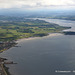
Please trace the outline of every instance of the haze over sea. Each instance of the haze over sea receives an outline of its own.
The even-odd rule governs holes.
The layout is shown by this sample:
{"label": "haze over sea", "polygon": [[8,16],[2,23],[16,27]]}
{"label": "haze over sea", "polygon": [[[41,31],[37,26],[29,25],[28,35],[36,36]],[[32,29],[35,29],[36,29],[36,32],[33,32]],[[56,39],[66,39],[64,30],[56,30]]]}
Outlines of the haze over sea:
{"label": "haze over sea", "polygon": [[[0,55],[2,57],[8,58],[9,60],[13,60],[13,61],[18,63],[19,64],[11,65],[6,65],[9,66],[10,69],[9,70],[12,75],[74,75],[75,73],[75,72],[73,72],[75,69],[75,35],[56,35],[56,36],[41,38],[36,38],[32,40],[25,40],[21,42],[20,41],[17,45],[22,47],[14,47],[6,51],[5,51],[2,53]],[[59,25],[70,26],[73,28],[69,30],[74,30],[75,28],[75,21],[62,20],[56,19],[42,19],[49,22],[53,22],[59,24]],[[72,72],[68,72],[62,73],[64,72],[55,72],[58,71],[70,71]]]}

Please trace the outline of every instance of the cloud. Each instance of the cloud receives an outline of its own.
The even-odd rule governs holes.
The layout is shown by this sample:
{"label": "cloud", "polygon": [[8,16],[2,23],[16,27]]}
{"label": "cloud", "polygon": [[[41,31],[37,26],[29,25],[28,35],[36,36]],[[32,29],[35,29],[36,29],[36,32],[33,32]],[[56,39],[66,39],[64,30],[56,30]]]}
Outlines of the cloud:
{"label": "cloud", "polygon": [[48,8],[52,7],[56,7],[57,5],[57,7],[62,6],[75,6],[75,0],[0,0],[0,8],[37,8],[48,7]]}

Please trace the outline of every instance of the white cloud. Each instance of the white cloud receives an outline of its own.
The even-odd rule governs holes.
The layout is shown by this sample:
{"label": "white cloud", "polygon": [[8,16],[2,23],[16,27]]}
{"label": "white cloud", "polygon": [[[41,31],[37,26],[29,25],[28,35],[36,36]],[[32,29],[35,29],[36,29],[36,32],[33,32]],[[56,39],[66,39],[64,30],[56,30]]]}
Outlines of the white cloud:
{"label": "white cloud", "polygon": [[63,6],[75,6],[75,0],[0,0],[0,8],[37,8],[48,7],[49,8],[53,6],[53,7],[56,6],[54,7],[58,6],[56,7]]}

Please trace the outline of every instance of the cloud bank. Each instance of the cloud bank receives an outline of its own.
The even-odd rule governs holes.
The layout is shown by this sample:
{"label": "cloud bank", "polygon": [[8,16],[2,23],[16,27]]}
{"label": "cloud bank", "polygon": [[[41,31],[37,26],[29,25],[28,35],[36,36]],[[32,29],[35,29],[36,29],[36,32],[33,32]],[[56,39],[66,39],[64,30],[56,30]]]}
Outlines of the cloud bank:
{"label": "cloud bank", "polygon": [[38,8],[42,8],[46,7],[49,8],[54,7],[58,7],[62,6],[63,7],[67,7],[71,6],[75,7],[75,0],[0,0],[0,8],[25,8],[26,9],[31,8],[35,8],[33,9]]}

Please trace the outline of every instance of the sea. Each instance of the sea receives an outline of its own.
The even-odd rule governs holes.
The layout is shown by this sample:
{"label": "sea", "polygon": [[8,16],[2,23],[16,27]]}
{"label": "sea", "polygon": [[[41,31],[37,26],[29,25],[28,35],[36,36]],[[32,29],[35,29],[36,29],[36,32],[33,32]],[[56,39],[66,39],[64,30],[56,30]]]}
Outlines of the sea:
{"label": "sea", "polygon": [[[4,52],[0,54],[0,57],[6,58],[9,60],[7,61],[12,61],[18,64],[9,64],[5,66],[9,67],[9,71],[11,74],[12,75],[75,75],[75,35],[62,35],[64,34],[58,35],[60,33],[56,33],[58,34],[54,36],[44,37],[42,37],[29,40],[25,40],[21,41],[16,45],[20,47],[13,47]],[[73,28],[65,30],[63,31],[75,31],[75,21],[66,20],[54,19],[38,18],[40,20],[44,20],[51,23],[55,23],[60,25],[61,26],[68,26]],[[37,19],[36,17],[35,19]]]}

